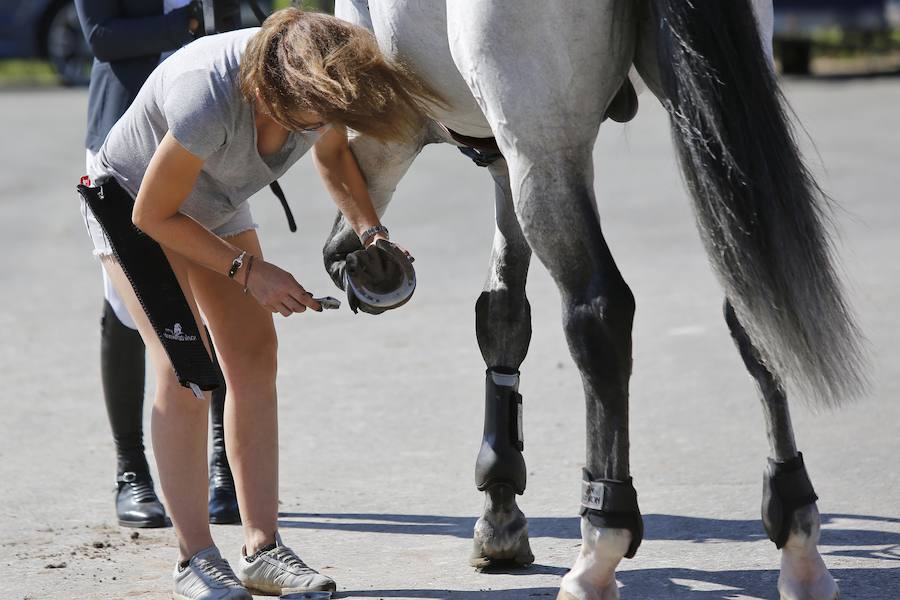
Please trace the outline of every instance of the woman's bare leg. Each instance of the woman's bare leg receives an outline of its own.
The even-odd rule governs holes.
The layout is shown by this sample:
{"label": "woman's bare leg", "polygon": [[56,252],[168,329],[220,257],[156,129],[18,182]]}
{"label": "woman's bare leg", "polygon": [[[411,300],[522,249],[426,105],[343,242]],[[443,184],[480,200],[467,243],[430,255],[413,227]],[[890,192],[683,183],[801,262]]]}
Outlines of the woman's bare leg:
{"label": "woman's bare leg", "polygon": [[[277,341],[272,314],[248,294],[244,294],[240,285],[221,275],[200,267],[190,269],[190,283],[211,333],[227,385],[227,398],[225,404],[225,429],[226,445],[234,476],[244,531],[246,551],[251,554],[262,547],[273,542],[277,528],[278,492],[278,447],[277,398],[275,385]],[[250,231],[227,238],[229,242],[246,250],[260,261],[261,251],[256,231]],[[236,277],[241,283],[245,273],[241,270]]]}
{"label": "woman's bare leg", "polygon": [[[209,407],[209,399],[199,400],[188,390],[178,383],[170,362],[120,266],[112,258],[104,258],[103,265],[133,318],[148,350],[156,377],[156,393],[152,415],[151,432],[160,481],[167,507],[178,537],[181,560],[186,560],[201,550],[213,545],[208,522],[207,489],[207,418]],[[189,265],[183,257],[169,254],[169,260],[195,316],[199,320],[196,302],[187,284]]]}

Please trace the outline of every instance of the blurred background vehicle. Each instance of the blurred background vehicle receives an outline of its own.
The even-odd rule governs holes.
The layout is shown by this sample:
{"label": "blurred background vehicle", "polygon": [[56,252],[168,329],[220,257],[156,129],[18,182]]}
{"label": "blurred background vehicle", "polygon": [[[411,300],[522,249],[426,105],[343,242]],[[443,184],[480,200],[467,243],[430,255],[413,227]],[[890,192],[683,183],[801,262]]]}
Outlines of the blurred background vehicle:
{"label": "blurred background vehicle", "polygon": [[[824,39],[830,48],[851,46],[863,52],[886,47],[895,48],[900,45],[900,0],[774,0],[776,51],[785,74],[809,74],[815,46]],[[48,77],[65,85],[86,85],[89,79],[92,56],[82,36],[72,0],[0,0],[0,59],[25,59],[47,61],[55,76],[47,72]],[[333,12],[334,0],[305,0],[299,3],[308,9]],[[258,0],[265,11],[290,6],[291,0]],[[256,24],[249,6],[244,6],[244,23]],[[0,79],[6,74],[0,68]]]}
{"label": "blurred background vehicle", "polygon": [[854,36],[859,40],[872,42],[877,35],[887,36],[889,41],[891,28],[900,27],[900,0],[774,0],[776,52],[780,59],[783,72],[787,74],[809,74],[814,42],[818,37],[839,32],[841,36]]}
{"label": "blurred background vehicle", "polygon": [[[83,37],[75,9],[73,0],[0,0],[0,59],[40,59],[48,61],[61,83],[68,86],[88,85],[93,57]],[[243,22],[249,27],[258,24],[248,4],[244,3],[242,15]],[[273,4],[279,7],[289,5],[288,1],[258,0],[259,5],[266,11],[272,10]]]}
{"label": "blurred background vehicle", "polygon": [[83,37],[72,0],[0,0],[0,59],[20,58],[25,59],[47,59],[64,85],[86,85],[89,80],[90,68],[93,58]]}

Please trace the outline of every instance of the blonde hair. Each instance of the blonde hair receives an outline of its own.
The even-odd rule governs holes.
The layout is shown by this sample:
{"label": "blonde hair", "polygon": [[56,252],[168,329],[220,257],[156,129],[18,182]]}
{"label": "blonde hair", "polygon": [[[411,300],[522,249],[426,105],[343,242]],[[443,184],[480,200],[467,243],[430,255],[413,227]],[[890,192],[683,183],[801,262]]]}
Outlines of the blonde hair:
{"label": "blonde hair", "polygon": [[303,11],[297,8],[285,8],[272,14],[249,42],[242,59],[240,78],[241,93],[249,103],[261,102],[263,109],[285,128],[295,130],[310,124],[297,121],[297,113],[306,111],[320,114],[325,122],[340,124],[384,141],[401,139],[419,126],[429,106],[444,105],[439,95],[400,64],[383,56],[374,37],[368,30],[328,15]]}

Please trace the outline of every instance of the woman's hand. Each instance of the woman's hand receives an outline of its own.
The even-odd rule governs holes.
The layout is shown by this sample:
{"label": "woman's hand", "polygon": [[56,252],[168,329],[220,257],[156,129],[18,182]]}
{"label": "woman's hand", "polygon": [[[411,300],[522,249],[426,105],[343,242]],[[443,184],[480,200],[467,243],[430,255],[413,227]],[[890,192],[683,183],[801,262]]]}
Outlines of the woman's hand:
{"label": "woman's hand", "polygon": [[295,313],[303,313],[308,308],[318,312],[322,311],[321,305],[296,280],[290,273],[272,264],[259,259],[254,259],[252,267],[247,273],[247,279],[245,283],[247,290],[260,304],[274,313],[277,312],[287,317]]}

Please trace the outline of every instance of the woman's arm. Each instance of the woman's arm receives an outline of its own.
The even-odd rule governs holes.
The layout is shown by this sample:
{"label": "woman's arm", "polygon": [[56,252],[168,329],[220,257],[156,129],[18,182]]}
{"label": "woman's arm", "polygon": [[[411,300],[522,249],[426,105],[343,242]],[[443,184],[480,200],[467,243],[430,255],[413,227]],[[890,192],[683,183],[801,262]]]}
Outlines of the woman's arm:
{"label": "woman's arm", "polygon": [[[372,227],[380,225],[380,221],[371,201],[366,183],[360,171],[356,160],[349,147],[345,128],[332,127],[319,138],[313,149],[313,158],[328,191],[344,217],[358,235]],[[368,240],[369,244],[386,237],[379,234]]]}
{"label": "woman's arm", "polygon": [[166,14],[151,17],[127,18],[120,17],[119,0],[75,0],[77,12],[83,33],[95,57],[105,62],[158,54],[179,48],[192,39],[190,28],[190,7],[186,6]]}
{"label": "woman's arm", "polygon": [[[180,213],[179,208],[192,191],[204,161],[187,150],[168,132],[164,137],[150,162],[135,202],[132,218],[135,225],[163,246],[185,257],[189,260],[223,275],[227,275],[235,258],[241,253],[240,249],[219,237],[189,217]],[[246,268],[249,256],[235,277],[237,282],[245,285],[259,302],[271,310],[287,316],[295,312],[302,312],[308,307],[318,311],[321,307],[288,272],[257,258],[248,278]]]}

